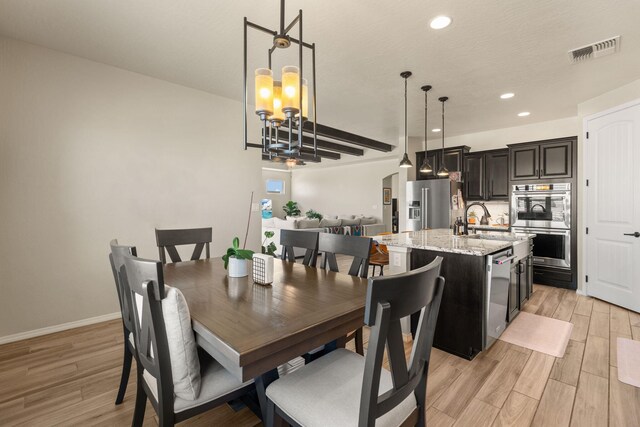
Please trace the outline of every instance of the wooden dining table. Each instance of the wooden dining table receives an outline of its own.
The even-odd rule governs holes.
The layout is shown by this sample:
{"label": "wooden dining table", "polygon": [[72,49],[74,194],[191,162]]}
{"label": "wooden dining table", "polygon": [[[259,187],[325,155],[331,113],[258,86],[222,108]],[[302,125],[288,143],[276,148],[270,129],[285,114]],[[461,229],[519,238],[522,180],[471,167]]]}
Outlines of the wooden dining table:
{"label": "wooden dining table", "polygon": [[274,282],[266,286],[253,283],[251,276],[240,278],[229,278],[220,258],[203,259],[164,265],[164,279],[167,284],[178,288],[182,291],[189,307],[197,343],[240,381],[255,379],[258,397],[264,416],[266,386],[278,377],[277,367],[332,340],[338,340],[338,345],[344,345],[344,337],[350,332],[363,326],[367,284],[366,279],[306,266],[274,258]]}

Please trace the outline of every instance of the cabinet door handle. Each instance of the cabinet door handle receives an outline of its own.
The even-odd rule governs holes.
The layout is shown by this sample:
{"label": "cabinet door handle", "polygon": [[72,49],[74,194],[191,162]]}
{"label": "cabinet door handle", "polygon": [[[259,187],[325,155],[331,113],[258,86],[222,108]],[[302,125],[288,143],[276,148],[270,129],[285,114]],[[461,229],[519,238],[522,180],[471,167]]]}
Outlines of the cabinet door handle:
{"label": "cabinet door handle", "polygon": [[640,232],[635,232],[633,233],[624,233],[625,236],[632,236],[636,238],[640,238]]}

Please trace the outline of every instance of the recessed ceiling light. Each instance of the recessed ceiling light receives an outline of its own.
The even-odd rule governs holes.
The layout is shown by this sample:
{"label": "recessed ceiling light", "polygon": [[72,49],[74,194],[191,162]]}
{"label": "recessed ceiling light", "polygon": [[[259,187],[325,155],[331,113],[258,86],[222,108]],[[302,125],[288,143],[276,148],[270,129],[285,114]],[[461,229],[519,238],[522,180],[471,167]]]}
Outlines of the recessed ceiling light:
{"label": "recessed ceiling light", "polygon": [[450,17],[446,16],[436,16],[430,23],[430,27],[437,30],[445,28],[451,24],[452,20]]}
{"label": "recessed ceiling light", "polygon": [[499,96],[501,97],[499,98],[504,99],[509,99],[514,97],[514,93],[505,93]]}
{"label": "recessed ceiling light", "polygon": [[441,132],[441,129],[439,128],[435,128],[431,130],[433,131],[432,132],[436,133]]}
{"label": "recessed ceiling light", "polygon": [[525,117],[530,115],[530,112],[521,112],[517,114],[519,115],[517,116],[521,117]]}

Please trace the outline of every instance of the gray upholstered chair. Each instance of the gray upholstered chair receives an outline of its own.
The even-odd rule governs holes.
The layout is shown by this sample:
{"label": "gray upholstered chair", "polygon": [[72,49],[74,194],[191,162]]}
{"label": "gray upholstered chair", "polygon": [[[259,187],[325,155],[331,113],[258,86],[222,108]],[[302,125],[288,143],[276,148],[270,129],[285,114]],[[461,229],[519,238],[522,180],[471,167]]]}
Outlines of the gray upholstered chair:
{"label": "gray upholstered chair", "polygon": [[141,259],[129,255],[125,257],[125,264],[120,273],[125,293],[131,303],[134,320],[133,329],[139,367],[136,400],[132,426],[142,426],[147,398],[149,399],[159,418],[159,426],[170,426],[244,395],[255,389],[253,382],[241,383],[212,358],[197,350],[186,303],[181,293],[175,288],[164,287],[162,262]]}
{"label": "gray upholstered chair", "polygon": [[[345,349],[338,349],[271,383],[265,391],[268,399],[266,426],[273,426],[275,421],[285,421],[294,426],[387,426],[426,425],[425,415],[426,387],[431,348],[445,280],[439,276],[442,258],[438,257],[427,266],[403,274],[389,277],[378,277],[369,279],[364,323],[372,328],[366,358]],[[420,319],[408,366],[405,356],[400,319],[416,312],[420,312]],[[382,367],[385,345],[387,347],[390,371]]]}
{"label": "gray upholstered chair", "polygon": [[280,243],[282,247],[281,259],[295,262],[295,257],[294,248],[301,248],[306,250],[303,261],[303,265],[315,267],[318,253],[318,245],[319,233],[312,231],[303,231],[282,229],[280,232]]}
{"label": "gray upholstered chair", "polygon": [[133,319],[128,299],[124,298],[125,294],[121,282],[119,275],[120,270],[124,264],[124,259],[125,255],[137,255],[136,247],[130,246],[119,245],[117,240],[113,239],[110,243],[111,252],[109,256],[119,301],[123,326],[124,342],[124,348],[123,363],[119,388],[115,403],[117,405],[121,404],[124,398],[129,378],[132,361],[135,352],[135,348],[133,336]]}
{"label": "gray upholstered chair", "polygon": [[172,263],[181,262],[182,260],[175,246],[195,244],[194,250],[190,259],[195,260],[200,259],[203,249],[205,249],[206,258],[210,258],[210,244],[212,240],[212,228],[208,227],[209,228],[179,229],[155,230],[156,238],[160,259],[164,265],[167,263],[165,254],[165,250],[168,253]]}

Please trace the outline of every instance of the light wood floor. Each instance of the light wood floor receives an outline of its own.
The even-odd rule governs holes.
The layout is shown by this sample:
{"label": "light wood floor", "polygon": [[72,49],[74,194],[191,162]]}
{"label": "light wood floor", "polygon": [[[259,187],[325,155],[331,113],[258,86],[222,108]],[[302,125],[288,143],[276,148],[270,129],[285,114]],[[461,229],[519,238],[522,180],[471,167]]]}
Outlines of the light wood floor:
{"label": "light wood floor", "polygon": [[[573,322],[573,334],[564,358],[559,359],[499,341],[489,350],[470,362],[434,349],[429,373],[427,419],[430,427],[445,426],[640,426],[640,390],[617,381],[615,343],[618,336],[640,340],[640,315],[595,299],[580,296],[573,292],[538,285],[525,311]],[[0,425],[64,426],[75,425],[130,425],[135,393],[135,368],[132,373],[125,402],[116,408],[114,401],[119,380],[123,342],[120,321],[112,321],[0,346]],[[213,425],[254,426],[260,421],[246,408],[236,413],[226,405],[189,421],[184,425]],[[146,425],[158,425],[151,406],[147,410]]]}

